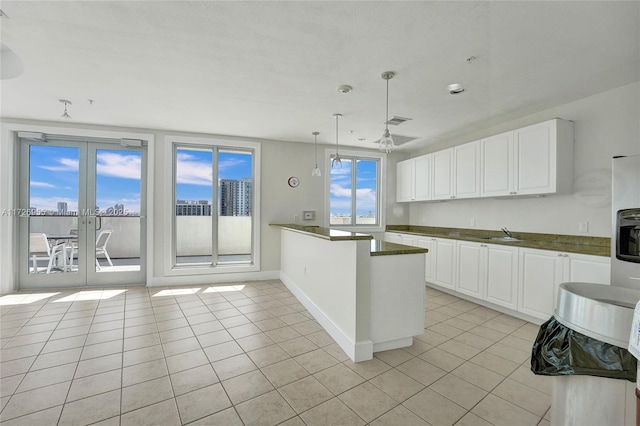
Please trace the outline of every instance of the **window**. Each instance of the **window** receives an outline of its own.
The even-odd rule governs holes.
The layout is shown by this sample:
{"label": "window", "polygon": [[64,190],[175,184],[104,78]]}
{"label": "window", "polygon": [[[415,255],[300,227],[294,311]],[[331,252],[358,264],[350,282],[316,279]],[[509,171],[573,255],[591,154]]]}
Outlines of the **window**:
{"label": "window", "polygon": [[256,148],[249,143],[236,146],[218,145],[210,142],[205,144],[181,143],[174,143],[173,156],[173,183],[174,187],[173,208],[173,231],[172,258],[174,267],[228,267],[244,267],[256,265],[257,228],[256,195],[254,189],[256,185]]}
{"label": "window", "polygon": [[357,227],[378,228],[382,226],[381,207],[381,196],[382,156],[371,153],[341,152],[342,165],[329,169],[329,225],[343,227],[352,226]]}

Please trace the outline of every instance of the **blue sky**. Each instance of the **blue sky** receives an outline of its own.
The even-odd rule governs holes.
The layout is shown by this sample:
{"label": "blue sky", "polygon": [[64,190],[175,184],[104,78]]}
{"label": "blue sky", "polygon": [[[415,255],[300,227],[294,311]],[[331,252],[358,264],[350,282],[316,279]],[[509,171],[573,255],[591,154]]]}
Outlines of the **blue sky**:
{"label": "blue sky", "polygon": [[[330,215],[350,215],[351,209],[352,179],[353,165],[351,160],[343,159],[341,168],[337,167],[331,169],[330,200]],[[376,160],[358,160],[356,163],[356,215],[366,215],[370,212],[376,213],[376,189],[377,185],[376,176]]]}
{"label": "blue sky", "polygon": [[[67,202],[69,210],[78,210],[79,148],[32,145],[30,153],[30,207],[45,210],[57,210],[57,202],[62,201]],[[141,158],[139,153],[133,151],[111,150],[97,150],[97,166],[96,199],[98,207],[105,209],[116,204],[124,204],[127,211],[140,212],[140,176]],[[212,151],[179,149],[178,154],[176,195],[178,199],[211,201],[212,169]],[[376,212],[376,162],[372,160],[357,161],[356,168],[357,215],[366,215],[370,211]],[[352,165],[350,160],[344,160],[342,168],[331,168],[331,185],[330,196],[331,214],[350,215],[351,201],[351,181]],[[219,179],[239,179],[252,177],[252,154],[239,152],[224,151],[219,153]]]}
{"label": "blue sky", "polygon": [[[177,178],[176,199],[187,200],[203,200],[212,201],[212,166],[213,156],[211,151],[202,151],[190,149],[178,149],[177,154],[177,163],[176,170]],[[218,173],[219,179],[230,179],[239,180],[252,177],[252,156],[249,152],[243,153],[239,152],[219,151]]]}
{"label": "blue sky", "polygon": [[[73,147],[68,147],[32,145],[30,151],[30,207],[45,210],[57,210],[57,202],[67,202],[67,210],[78,211],[80,149]],[[133,212],[140,212],[140,192],[141,154],[133,151],[107,150],[99,149],[96,153],[96,166],[97,170],[96,189],[96,204],[102,210],[117,204],[124,204],[126,210]],[[90,205],[85,208],[94,208]]]}

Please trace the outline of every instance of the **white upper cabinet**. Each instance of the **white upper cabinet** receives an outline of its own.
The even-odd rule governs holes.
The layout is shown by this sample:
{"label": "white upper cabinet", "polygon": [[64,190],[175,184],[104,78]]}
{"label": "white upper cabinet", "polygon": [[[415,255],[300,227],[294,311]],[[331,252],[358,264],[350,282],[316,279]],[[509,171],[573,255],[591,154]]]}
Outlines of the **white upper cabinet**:
{"label": "white upper cabinet", "polygon": [[435,200],[453,199],[453,167],[454,149],[450,148],[433,153],[433,187],[432,199]]}
{"label": "white upper cabinet", "polygon": [[573,174],[573,124],[569,121],[555,119],[497,135],[481,140],[481,168],[482,172],[481,197],[489,197],[511,195],[532,195],[570,192],[572,188]]}
{"label": "white upper cabinet", "polygon": [[557,142],[555,135],[557,119],[520,129],[514,131],[515,174],[514,189],[514,194],[540,194],[556,192],[556,172],[557,154],[556,150]]}
{"label": "white upper cabinet", "polygon": [[396,196],[397,202],[406,202],[414,200],[414,181],[415,163],[414,159],[402,161],[397,163],[397,181]]}
{"label": "white upper cabinet", "polygon": [[476,141],[433,153],[433,200],[440,200],[460,198],[471,198],[478,197],[480,192],[480,166],[479,143],[480,142]]}
{"label": "white upper cabinet", "polygon": [[429,154],[403,161],[397,163],[397,186],[396,197],[398,202],[417,201],[431,200],[431,174],[432,154]]}
{"label": "white upper cabinet", "polygon": [[432,200],[432,188],[431,184],[432,178],[432,164],[433,158],[432,154],[428,154],[415,158],[414,195],[414,199],[417,201]]}
{"label": "white upper cabinet", "polygon": [[[574,142],[572,122],[559,119],[554,119],[544,122],[485,138],[481,140],[465,144],[428,154],[429,158],[418,157],[407,161],[412,165],[400,166],[406,162],[398,162],[398,201],[439,200],[446,199],[570,193],[573,185],[573,156]],[[418,170],[428,170],[424,174]]]}
{"label": "white upper cabinet", "polygon": [[480,140],[481,162],[481,197],[510,195],[513,191],[513,170],[514,166],[513,145],[513,131],[511,131]]}
{"label": "white upper cabinet", "polygon": [[454,179],[453,180],[453,198],[475,198],[480,196],[480,142],[476,141],[454,147],[453,168]]}

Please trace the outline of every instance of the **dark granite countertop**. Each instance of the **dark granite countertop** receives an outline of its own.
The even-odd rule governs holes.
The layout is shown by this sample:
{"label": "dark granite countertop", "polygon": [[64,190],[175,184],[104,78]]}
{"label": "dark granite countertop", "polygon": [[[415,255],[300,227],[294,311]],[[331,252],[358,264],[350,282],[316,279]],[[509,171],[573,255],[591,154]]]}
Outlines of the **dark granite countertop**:
{"label": "dark granite countertop", "polygon": [[412,254],[416,254],[427,253],[428,249],[387,242],[385,241],[375,239],[371,241],[371,256],[396,255]]}
{"label": "dark granite countertop", "polygon": [[333,241],[364,240],[371,240],[371,256],[395,255],[427,253],[428,249],[387,242],[382,240],[373,239],[371,235],[338,230],[315,226],[309,226],[294,224],[270,224],[270,226],[278,227],[312,236]]}
{"label": "dark granite countertop", "polygon": [[503,233],[499,231],[457,228],[447,228],[423,226],[401,225],[388,225],[385,231],[403,233],[475,242],[541,249],[548,250],[610,257],[611,238],[602,237],[594,237],[552,234],[541,234],[535,233],[513,232],[513,236],[521,241],[512,241],[492,240],[491,238],[504,237]]}
{"label": "dark granite countertop", "polygon": [[359,240],[372,240],[373,238],[371,235],[359,233],[344,231],[316,226],[309,226],[294,224],[270,224],[270,226],[278,227],[320,238],[326,239],[332,241]]}

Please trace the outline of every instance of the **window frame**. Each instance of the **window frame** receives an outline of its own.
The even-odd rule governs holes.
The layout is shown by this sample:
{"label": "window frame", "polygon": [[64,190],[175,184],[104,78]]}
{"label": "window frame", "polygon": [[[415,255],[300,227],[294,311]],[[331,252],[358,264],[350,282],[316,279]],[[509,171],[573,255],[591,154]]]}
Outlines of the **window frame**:
{"label": "window frame", "polygon": [[[335,149],[327,148],[325,152],[325,215],[324,227],[364,233],[371,232],[385,232],[386,217],[384,207],[386,204],[386,165],[387,155],[378,151],[339,149],[339,154],[342,159],[349,159],[353,161],[352,170],[352,194],[351,198],[352,212],[352,223],[349,225],[331,225],[330,221],[331,195],[331,158],[335,153]],[[377,179],[376,198],[377,220],[376,224],[355,224],[356,214],[355,215],[356,204],[356,164],[357,160],[373,160],[378,162],[376,181]]]}
{"label": "window frame", "polygon": [[[165,137],[165,183],[170,190],[166,192],[165,209],[165,222],[170,226],[171,232],[167,233],[168,244],[164,244],[164,272],[166,276],[174,276],[237,273],[253,272],[260,271],[260,198],[261,143],[257,142],[216,138],[203,138],[171,135]],[[213,173],[217,178],[218,156],[218,151],[231,150],[251,151],[252,159],[252,201],[253,205],[252,216],[252,263],[214,263],[213,258],[216,254],[217,249],[214,244],[211,263],[203,264],[176,264],[176,154],[179,149],[211,149],[214,153]],[[218,214],[217,199],[212,199],[212,241],[217,234]],[[217,197],[217,182],[212,184],[214,197]]]}

